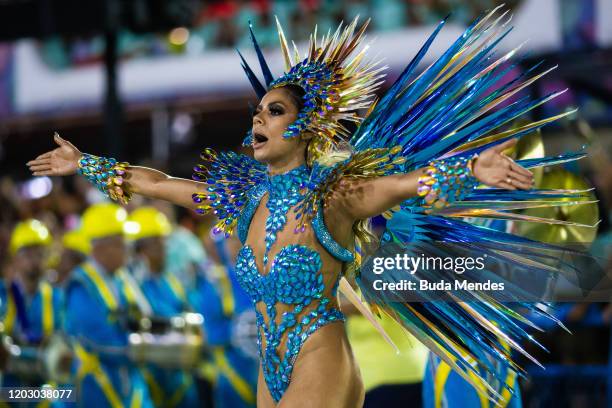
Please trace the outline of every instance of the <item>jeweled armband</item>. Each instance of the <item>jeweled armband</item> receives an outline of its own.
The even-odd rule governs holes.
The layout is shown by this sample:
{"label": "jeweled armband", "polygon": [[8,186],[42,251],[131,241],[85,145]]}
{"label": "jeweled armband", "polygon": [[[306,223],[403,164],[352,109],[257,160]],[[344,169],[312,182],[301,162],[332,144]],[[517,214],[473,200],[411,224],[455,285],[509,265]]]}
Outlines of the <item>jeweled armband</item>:
{"label": "jeweled armband", "polygon": [[124,177],[128,163],[126,162],[118,162],[113,158],[100,157],[84,153],[78,162],[78,172],[85,177],[93,184],[104,194],[114,200],[127,204],[131,198],[131,194],[126,188],[124,184]]}
{"label": "jeweled armband", "polygon": [[424,203],[428,206],[436,208],[441,208],[454,201],[459,201],[469,194],[478,183],[477,179],[472,175],[472,164],[476,156],[470,158],[466,157],[444,159],[430,162],[425,174],[418,179],[418,187],[417,192],[419,196],[424,197]]}

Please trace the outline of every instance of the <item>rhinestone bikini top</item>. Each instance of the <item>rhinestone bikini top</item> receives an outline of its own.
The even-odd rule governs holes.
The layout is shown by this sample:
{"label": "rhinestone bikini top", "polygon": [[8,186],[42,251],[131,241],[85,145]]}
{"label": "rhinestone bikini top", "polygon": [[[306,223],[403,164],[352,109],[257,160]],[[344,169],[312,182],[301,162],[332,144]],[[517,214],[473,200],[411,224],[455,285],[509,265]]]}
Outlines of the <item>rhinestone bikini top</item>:
{"label": "rhinestone bikini top", "polygon": [[[258,329],[258,343],[265,381],[274,400],[278,402],[289,385],[293,366],[301,348],[309,336],[324,325],[344,319],[342,313],[330,304],[330,296],[326,296],[324,278],[321,272],[322,262],[320,254],[316,250],[303,245],[291,244],[281,248],[274,257],[268,273],[263,276],[258,269],[253,249],[247,244],[238,253],[236,269],[239,281],[256,305],[262,301],[264,308],[256,310]],[[300,203],[310,175],[309,169],[304,165],[281,175],[268,176],[265,182],[254,187],[239,219],[237,229],[239,238],[244,243],[253,216],[264,194],[269,194],[266,206],[270,212],[265,224],[265,251],[263,257],[264,268],[270,260],[268,256],[271,248],[276,241],[277,233],[285,227],[292,208]],[[353,254],[333,240],[325,225],[321,206],[312,222],[313,231],[321,244],[332,255],[343,262],[353,260]],[[331,296],[336,296],[338,277],[331,288]]]}

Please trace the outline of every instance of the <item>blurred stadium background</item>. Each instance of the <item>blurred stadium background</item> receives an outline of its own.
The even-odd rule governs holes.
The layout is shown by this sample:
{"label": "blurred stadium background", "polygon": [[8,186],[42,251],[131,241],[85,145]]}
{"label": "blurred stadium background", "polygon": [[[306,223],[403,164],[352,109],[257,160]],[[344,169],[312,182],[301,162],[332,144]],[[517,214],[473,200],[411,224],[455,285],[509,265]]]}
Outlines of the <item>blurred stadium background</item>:
{"label": "blurred stadium background", "polygon": [[[357,15],[373,19],[367,36],[374,41],[371,56],[382,58],[389,67],[387,78],[391,82],[410,60],[437,22],[451,12],[450,23],[436,41],[428,59],[438,56],[476,15],[501,3],[493,0],[300,0],[244,0],[240,1],[156,0],[0,0],[0,258],[5,278],[10,275],[11,264],[6,247],[16,221],[35,217],[46,222],[55,238],[78,224],[79,216],[87,206],[103,198],[81,178],[31,178],[24,163],[52,147],[52,132],[57,131],[83,151],[159,168],[175,176],[189,177],[202,148],[237,149],[250,125],[249,103],[257,103],[240,66],[235,47],[253,61],[248,30],[250,20],[275,73],[282,71],[274,15],[281,21],[288,37],[303,42],[316,23],[321,33]],[[566,169],[595,188],[599,217],[597,244],[610,255],[610,220],[612,197],[612,1],[608,0],[509,0],[505,4],[512,9],[514,30],[500,45],[506,51],[527,40],[518,70],[540,60],[559,67],[530,88],[534,96],[569,87],[569,92],[535,112],[535,116],[551,115],[577,105],[579,111],[572,119],[543,129],[542,141],[548,155],[586,146],[592,156]],[[612,406],[612,366],[610,362],[610,326],[612,311],[607,303],[573,308],[566,319],[578,328],[573,338],[551,334],[543,343],[553,344],[549,370],[531,377],[540,388],[524,384],[525,406],[566,406],[545,404],[556,396],[572,406]],[[204,234],[198,227],[200,220],[188,213],[179,211],[171,218],[197,234]]]}

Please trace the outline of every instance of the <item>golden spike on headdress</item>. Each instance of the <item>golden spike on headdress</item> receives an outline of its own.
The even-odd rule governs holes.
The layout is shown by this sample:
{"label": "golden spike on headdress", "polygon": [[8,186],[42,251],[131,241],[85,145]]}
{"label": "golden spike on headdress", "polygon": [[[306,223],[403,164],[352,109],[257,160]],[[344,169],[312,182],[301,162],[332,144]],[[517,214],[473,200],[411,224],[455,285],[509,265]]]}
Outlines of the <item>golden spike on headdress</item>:
{"label": "golden spike on headdress", "polygon": [[284,57],[286,69],[287,73],[291,68],[294,65],[290,55],[286,39],[284,33],[277,16],[275,16],[277,27],[279,38],[281,49]]}
{"label": "golden spike on headdress", "polygon": [[309,39],[309,46],[307,58],[310,60],[313,60],[314,54],[316,49],[315,38],[314,36],[316,35],[316,25],[314,34],[310,34]]}
{"label": "golden spike on headdress", "polygon": [[325,45],[323,49],[323,51],[319,60],[326,59],[328,59],[329,50],[334,48],[336,43],[337,43],[339,34],[340,34],[342,26],[343,26],[343,22],[340,22],[340,23],[337,28],[332,37],[327,39],[327,43]]}
{"label": "golden spike on headdress", "polygon": [[349,39],[353,34],[357,21],[358,17],[356,17],[342,32],[329,57],[329,60],[333,61],[333,64],[338,65],[342,64],[342,59],[338,56],[345,48],[346,44]]}
{"label": "golden spike on headdress", "polygon": [[322,37],[320,46],[318,47],[319,49],[319,53],[317,57],[317,61],[319,61],[319,57],[323,54],[323,51],[331,36],[331,27],[323,37]]}
{"label": "golden spike on headdress", "polygon": [[[353,52],[359,43],[363,40],[365,31],[367,28],[371,20],[369,19],[364,22],[364,23],[359,29],[357,33],[353,35],[350,43],[345,47],[345,51],[337,58],[342,61],[345,59]],[[363,54],[368,47],[367,44],[360,54]],[[356,19],[355,19],[353,24],[356,24]]]}
{"label": "golden spike on headdress", "polygon": [[320,139],[315,144],[318,150],[331,148],[351,134],[341,121],[359,122],[361,118],[355,112],[360,109],[368,108],[374,96],[375,91],[382,81],[381,69],[377,63],[363,63],[365,51],[355,52],[362,41],[369,21],[358,27],[358,19],[356,18],[345,27],[342,22],[332,35],[330,30],[319,43],[316,37],[317,30],[310,36],[308,52],[305,60],[300,56],[296,44],[292,42],[295,56],[292,62],[288,44],[277,18],[279,36],[285,61],[291,63],[285,74],[271,83],[272,88],[293,84],[301,87],[304,91],[305,102],[299,118],[285,132],[284,137],[294,137],[305,131],[313,133]]}
{"label": "golden spike on headdress", "polygon": [[341,21],[335,31],[334,34],[331,39],[331,43],[334,44],[338,41],[338,38],[343,31],[345,27],[344,26],[344,21]]}
{"label": "golden spike on headdress", "polygon": [[327,54],[330,47],[333,41],[334,40],[328,37],[322,44],[321,52],[318,57],[316,62],[323,62],[326,58],[327,60]]}
{"label": "golden spike on headdress", "polygon": [[[344,66],[344,70],[347,74],[357,70],[362,70],[371,73],[370,69],[375,68],[373,67],[379,63],[375,62],[371,62],[362,68],[359,66],[367,52],[369,45],[365,45],[351,60]],[[359,75],[359,73],[356,74]]]}
{"label": "golden spike on headdress", "polygon": [[297,63],[301,61],[302,59],[302,57],[301,57],[297,46],[295,42],[292,39],[292,43],[294,54],[294,61]]}

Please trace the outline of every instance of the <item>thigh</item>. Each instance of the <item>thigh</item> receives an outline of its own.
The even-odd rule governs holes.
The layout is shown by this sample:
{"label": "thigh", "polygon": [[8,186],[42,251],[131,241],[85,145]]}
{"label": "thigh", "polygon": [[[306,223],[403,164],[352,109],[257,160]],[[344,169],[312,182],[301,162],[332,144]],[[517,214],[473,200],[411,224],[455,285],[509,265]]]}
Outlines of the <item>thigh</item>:
{"label": "thigh", "polygon": [[260,363],[259,370],[257,386],[257,408],[274,408],[276,405],[269,391],[266,383],[264,378],[263,371],[261,364]]}
{"label": "thigh", "polygon": [[[318,344],[312,348],[308,348],[306,343],[303,349],[304,353],[299,355],[293,370],[291,382],[277,408],[305,408],[309,407],[318,408],[324,407],[343,408],[361,408],[364,400],[364,391],[359,369],[354,359],[348,341],[339,341],[326,344]],[[343,324],[330,324],[318,330],[332,332],[340,330],[344,332]],[[345,336],[335,335],[331,337],[341,338]]]}

